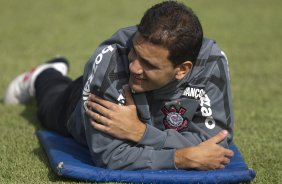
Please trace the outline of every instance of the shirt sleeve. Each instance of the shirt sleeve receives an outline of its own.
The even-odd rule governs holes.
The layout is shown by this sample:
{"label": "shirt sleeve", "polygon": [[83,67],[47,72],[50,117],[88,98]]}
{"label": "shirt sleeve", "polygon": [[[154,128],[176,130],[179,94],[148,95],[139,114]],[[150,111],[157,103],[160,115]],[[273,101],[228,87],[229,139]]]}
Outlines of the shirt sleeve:
{"label": "shirt sleeve", "polygon": [[122,140],[116,139],[100,132],[91,127],[91,125],[86,118],[85,120],[86,130],[86,136],[90,152],[94,162],[96,166],[112,169],[136,170],[149,169],[155,170],[158,169],[175,169],[174,157],[175,151],[174,149],[164,149],[156,150],[150,146],[138,146],[135,144]]}
{"label": "shirt sleeve", "polygon": [[[214,136],[223,129],[227,130],[229,134],[226,139],[219,144],[227,148],[232,140],[233,134],[233,117],[231,99],[230,85],[227,61],[225,55],[221,55],[214,60],[210,62],[208,68],[203,72],[209,73],[208,76],[193,80],[193,85],[196,86],[205,84],[204,91],[206,92],[198,99],[191,99],[188,104],[185,105],[189,107],[192,103],[197,108],[193,110],[194,115],[190,122],[189,120],[188,127],[183,131],[179,132],[172,129],[160,130],[151,125],[147,125],[146,131],[138,144],[143,145],[151,146],[156,149],[166,149],[175,148],[173,149],[182,148],[188,146],[194,146]],[[205,81],[200,83],[199,81]]]}

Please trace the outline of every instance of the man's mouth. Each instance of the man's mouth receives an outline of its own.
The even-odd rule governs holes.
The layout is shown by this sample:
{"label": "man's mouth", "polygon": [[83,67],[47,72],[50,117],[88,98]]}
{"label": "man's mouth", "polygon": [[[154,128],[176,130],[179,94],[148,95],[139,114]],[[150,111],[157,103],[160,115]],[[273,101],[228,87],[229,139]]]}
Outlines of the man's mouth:
{"label": "man's mouth", "polygon": [[144,78],[143,78],[138,75],[133,74],[133,77],[139,80],[144,80]]}
{"label": "man's mouth", "polygon": [[131,74],[131,78],[133,83],[135,84],[139,84],[140,85],[145,79],[142,77],[139,76],[141,75]]}

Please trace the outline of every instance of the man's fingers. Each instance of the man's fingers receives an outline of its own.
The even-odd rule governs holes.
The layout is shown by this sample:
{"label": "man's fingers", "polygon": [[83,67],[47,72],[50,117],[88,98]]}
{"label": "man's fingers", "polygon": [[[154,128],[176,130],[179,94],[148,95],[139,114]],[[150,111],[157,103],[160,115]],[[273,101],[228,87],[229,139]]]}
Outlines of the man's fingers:
{"label": "man's fingers", "polygon": [[98,117],[98,115],[101,116],[98,114],[96,113],[91,110],[86,110],[86,114],[92,119],[96,121],[97,121]]}
{"label": "man's fingers", "polygon": [[102,115],[107,117],[108,116],[108,112],[109,110],[103,106],[95,102],[89,101],[87,101],[86,104],[88,107],[92,107],[88,109],[94,110],[99,113],[102,114]]}
{"label": "man's fingers", "polygon": [[224,169],[225,167],[225,165],[221,164],[218,169]]}
{"label": "man's fingers", "polygon": [[131,91],[128,85],[124,85],[126,86],[123,86],[123,89],[126,101],[126,105],[135,105],[132,95]]}
{"label": "man's fingers", "polygon": [[92,120],[93,121],[100,123],[98,124],[102,124],[106,126],[109,124],[107,123],[109,123],[107,118],[101,115],[90,110],[87,110],[86,113]]}
{"label": "man's fingers", "polygon": [[204,142],[216,143],[215,144],[220,142],[225,139],[228,134],[229,133],[225,130],[222,130],[222,131],[218,133],[218,134],[211,138]]}
{"label": "man's fingers", "polygon": [[230,163],[230,159],[225,157],[224,157],[221,163],[225,165],[228,165],[226,164]]}
{"label": "man's fingers", "polygon": [[104,100],[101,98],[92,94],[90,94],[88,98],[88,101],[90,101],[100,104],[100,105],[105,107],[106,108],[110,109],[113,105],[117,105],[109,101],[105,100]]}
{"label": "man's fingers", "polygon": [[230,158],[230,157],[234,156],[234,152],[232,150],[226,149],[226,151],[225,156]]}
{"label": "man's fingers", "polygon": [[90,121],[92,126],[97,130],[105,133],[108,133],[108,129],[107,126],[104,125],[96,122],[97,121],[90,120],[92,121]]}

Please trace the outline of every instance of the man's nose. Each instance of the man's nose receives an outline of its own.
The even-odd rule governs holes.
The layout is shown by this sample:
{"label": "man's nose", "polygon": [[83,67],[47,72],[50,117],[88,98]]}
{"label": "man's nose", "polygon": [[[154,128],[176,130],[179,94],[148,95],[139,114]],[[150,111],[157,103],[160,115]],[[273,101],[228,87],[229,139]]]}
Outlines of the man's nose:
{"label": "man's nose", "polygon": [[135,59],[131,61],[129,65],[129,68],[132,73],[137,74],[141,74],[143,73],[143,69],[141,64],[139,60],[137,59]]}

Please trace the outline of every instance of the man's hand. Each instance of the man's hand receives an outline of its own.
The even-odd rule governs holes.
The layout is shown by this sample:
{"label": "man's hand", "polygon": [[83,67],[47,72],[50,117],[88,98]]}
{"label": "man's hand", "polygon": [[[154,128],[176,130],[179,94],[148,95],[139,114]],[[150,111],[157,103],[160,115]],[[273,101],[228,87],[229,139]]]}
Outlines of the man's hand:
{"label": "man's hand", "polygon": [[124,139],[132,141],[138,143],[142,137],[146,129],[146,125],[140,121],[137,115],[137,111],[128,85],[124,90],[126,101],[126,106],[122,106],[102,99],[98,97],[93,95],[93,94],[89,96],[87,103],[86,103],[89,109],[93,109],[97,112],[93,112],[92,110],[87,110],[86,113],[90,117],[92,126],[96,129],[112,136],[119,139]]}
{"label": "man's hand", "polygon": [[175,157],[175,163],[177,168],[182,169],[187,169],[189,168],[201,170],[222,169],[230,162],[230,156],[231,158],[234,154],[232,150],[226,149],[219,145],[216,144],[220,142],[227,136],[228,132],[225,130],[223,130],[215,136],[204,142],[203,142],[196,146],[192,147],[187,147],[180,149],[176,150]]}

